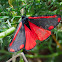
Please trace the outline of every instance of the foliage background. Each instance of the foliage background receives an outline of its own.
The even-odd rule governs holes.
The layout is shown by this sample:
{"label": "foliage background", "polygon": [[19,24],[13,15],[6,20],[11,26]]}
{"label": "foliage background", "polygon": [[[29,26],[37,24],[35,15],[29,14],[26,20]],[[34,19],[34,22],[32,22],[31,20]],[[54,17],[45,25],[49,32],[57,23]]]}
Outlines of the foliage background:
{"label": "foliage background", "polygon": [[[14,53],[12,53],[8,52],[8,51],[7,49],[10,42],[14,33],[12,32],[9,33],[6,31],[12,27],[15,27],[16,28],[19,23],[21,20],[21,16],[23,15],[27,16],[31,16],[36,15],[36,16],[41,15],[47,15],[60,14],[62,18],[62,1],[60,0],[0,0],[0,62],[5,62],[11,58]],[[29,51],[25,51],[24,49],[17,52],[16,54],[17,54],[23,51],[25,54],[29,62],[31,61],[32,62],[36,61],[37,62],[62,62],[62,57],[61,59],[62,55],[62,22],[60,22],[58,26],[54,29],[52,31],[53,34],[46,40],[42,42],[38,41],[36,41],[37,43],[36,47],[33,49]],[[23,58],[21,57],[22,58],[17,58],[17,61],[15,62],[24,62]],[[24,14],[22,14],[21,9],[24,8]],[[15,29],[13,28],[12,28],[14,32]]]}

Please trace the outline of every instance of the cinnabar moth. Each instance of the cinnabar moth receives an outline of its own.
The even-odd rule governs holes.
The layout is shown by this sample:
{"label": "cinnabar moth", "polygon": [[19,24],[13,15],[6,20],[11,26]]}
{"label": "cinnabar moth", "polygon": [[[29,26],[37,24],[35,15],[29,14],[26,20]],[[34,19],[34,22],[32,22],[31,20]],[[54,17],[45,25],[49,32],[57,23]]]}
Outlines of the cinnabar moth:
{"label": "cinnabar moth", "polygon": [[18,26],[14,36],[13,39],[9,45],[8,51],[9,49],[10,52],[14,52],[19,50],[23,48],[26,48],[24,49],[29,50],[35,47],[36,43],[36,40],[38,40],[42,41],[48,38],[51,34],[51,30],[55,27],[57,26],[61,19],[62,18],[58,15],[54,15],[52,16],[43,16],[31,17],[27,17],[23,16],[22,19],[22,20],[19,24],[19,26]]}

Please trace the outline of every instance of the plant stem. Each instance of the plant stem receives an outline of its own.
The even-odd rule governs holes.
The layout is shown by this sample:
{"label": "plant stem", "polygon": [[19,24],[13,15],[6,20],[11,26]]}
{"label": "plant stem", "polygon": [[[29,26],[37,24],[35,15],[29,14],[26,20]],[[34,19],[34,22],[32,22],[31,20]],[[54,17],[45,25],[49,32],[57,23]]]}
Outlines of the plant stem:
{"label": "plant stem", "polygon": [[10,52],[4,50],[0,50],[0,53],[3,53],[8,55],[12,55],[12,53],[8,53]]}
{"label": "plant stem", "polygon": [[20,53],[14,56],[7,61],[5,62],[10,62],[11,61],[15,58],[20,57],[18,56],[22,56],[25,62],[28,62],[23,52]]}
{"label": "plant stem", "polygon": [[13,58],[15,55],[16,57],[16,53],[15,51],[13,55],[12,55],[13,60],[12,61],[12,62],[16,62],[16,58]]}
{"label": "plant stem", "polygon": [[62,54],[62,52],[58,52],[60,53],[55,53],[48,55],[30,55],[26,54],[26,57],[31,58],[50,58],[55,57]]}
{"label": "plant stem", "polygon": [[6,37],[8,35],[14,32],[15,31],[15,27],[11,27],[11,28],[7,30],[4,32],[0,33],[0,38]]}
{"label": "plant stem", "polygon": [[60,43],[56,40],[56,38],[54,34],[52,34],[52,36],[58,47],[62,50]]}

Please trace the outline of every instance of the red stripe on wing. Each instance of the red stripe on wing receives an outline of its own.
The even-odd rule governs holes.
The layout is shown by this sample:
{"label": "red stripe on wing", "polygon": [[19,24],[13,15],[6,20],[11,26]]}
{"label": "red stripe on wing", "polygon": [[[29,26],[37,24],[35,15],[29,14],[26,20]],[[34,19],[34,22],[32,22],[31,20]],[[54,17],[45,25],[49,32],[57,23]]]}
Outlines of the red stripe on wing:
{"label": "red stripe on wing", "polygon": [[51,25],[51,27],[50,25],[48,29],[50,30],[54,28],[55,27]]}
{"label": "red stripe on wing", "polygon": [[53,16],[44,16],[32,17],[27,17],[30,19],[34,19],[45,18],[56,18],[58,16],[55,15]]}
{"label": "red stripe on wing", "polygon": [[10,51],[11,52],[15,52],[15,50],[11,48]]}
{"label": "red stripe on wing", "polygon": [[21,49],[25,46],[24,45],[25,44],[20,45],[20,49]]}
{"label": "red stripe on wing", "polygon": [[58,22],[60,22],[61,18],[58,18]]}
{"label": "red stripe on wing", "polygon": [[46,39],[51,35],[51,31],[49,31],[45,29],[41,28],[30,22],[29,23],[31,30],[35,32],[38,38],[38,40],[42,41]]}
{"label": "red stripe on wing", "polygon": [[35,47],[36,43],[36,41],[35,43],[36,39],[34,33],[25,25],[24,24],[25,30],[26,40],[25,49],[28,50],[29,50]]}
{"label": "red stripe on wing", "polygon": [[9,46],[13,46],[12,45],[20,29],[22,25],[22,22],[20,22],[19,25],[19,27],[12,41],[9,45]]}

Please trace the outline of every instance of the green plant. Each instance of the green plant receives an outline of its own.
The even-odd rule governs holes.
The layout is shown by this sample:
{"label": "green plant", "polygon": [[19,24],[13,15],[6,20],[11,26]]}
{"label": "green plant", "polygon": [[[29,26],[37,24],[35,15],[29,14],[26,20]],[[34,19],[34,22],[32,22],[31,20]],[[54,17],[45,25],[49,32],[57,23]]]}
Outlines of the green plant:
{"label": "green plant", "polygon": [[[13,27],[15,27],[12,29],[16,30],[15,29],[21,20],[21,16],[23,15],[27,16],[31,16],[36,15],[34,16],[43,15],[47,15],[60,14],[62,18],[62,1],[60,0],[50,0],[52,1],[48,0],[0,0],[0,36],[4,34],[3,32],[4,32],[8,33],[7,30]],[[45,62],[62,62],[62,58],[61,60],[62,54],[62,34],[61,36],[62,32],[62,21],[56,28],[52,30],[52,34],[53,32],[52,36],[48,37],[50,38],[46,40],[42,42],[41,42],[37,40],[37,44],[35,48],[27,52],[24,50],[22,50],[16,53],[17,54],[21,52],[21,51],[25,51],[23,52],[27,54],[25,54],[29,61],[31,61],[31,60],[34,62],[34,61],[38,61],[39,60]],[[8,52],[8,51],[7,49],[10,42],[12,38],[13,34],[9,33],[10,35],[7,35],[0,37],[0,62],[4,62],[8,60],[10,57],[11,59],[11,57],[13,53]],[[24,11],[22,15],[21,9],[25,10]],[[22,61],[20,58],[20,62]],[[36,60],[32,60],[33,58],[34,59]]]}

